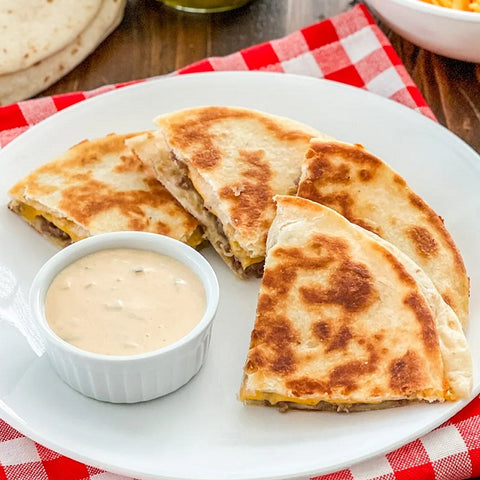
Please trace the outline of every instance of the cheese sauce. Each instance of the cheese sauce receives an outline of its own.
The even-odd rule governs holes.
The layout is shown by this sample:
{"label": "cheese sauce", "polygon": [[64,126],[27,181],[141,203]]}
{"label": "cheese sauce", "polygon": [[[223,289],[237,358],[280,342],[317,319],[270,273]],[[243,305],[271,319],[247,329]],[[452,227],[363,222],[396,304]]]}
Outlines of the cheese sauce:
{"label": "cheese sauce", "polygon": [[191,269],[176,259],[150,251],[125,248],[116,248],[101,251],[88,255],[71,264],[56,276],[48,289],[45,302],[45,311],[47,322],[55,333],[64,340],[82,349],[97,353],[113,355],[129,355],[147,352],[169,345],[186,335],[201,320],[206,308],[206,296],[201,280]]}

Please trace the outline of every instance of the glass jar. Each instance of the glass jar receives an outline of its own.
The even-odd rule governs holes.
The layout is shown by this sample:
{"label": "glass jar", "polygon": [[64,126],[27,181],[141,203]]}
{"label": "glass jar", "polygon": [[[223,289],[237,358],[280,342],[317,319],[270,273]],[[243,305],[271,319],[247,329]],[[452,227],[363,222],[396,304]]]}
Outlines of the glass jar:
{"label": "glass jar", "polygon": [[203,13],[220,12],[234,9],[243,6],[251,0],[161,0],[164,4],[183,11],[198,13]]}

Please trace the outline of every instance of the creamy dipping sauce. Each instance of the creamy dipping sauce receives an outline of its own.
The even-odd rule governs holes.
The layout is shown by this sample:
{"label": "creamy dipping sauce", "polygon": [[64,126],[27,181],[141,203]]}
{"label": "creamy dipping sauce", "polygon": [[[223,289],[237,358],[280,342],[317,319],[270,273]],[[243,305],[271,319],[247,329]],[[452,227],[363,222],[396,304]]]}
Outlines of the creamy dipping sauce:
{"label": "creamy dipping sauce", "polygon": [[116,248],[96,252],[86,256],[71,264],[56,276],[48,289],[45,302],[46,319],[51,329],[62,339],[84,350],[109,355],[134,355],[155,350],[175,342],[190,332],[201,319],[206,309],[206,295],[200,278],[188,267],[176,259],[150,251],[125,248]]}

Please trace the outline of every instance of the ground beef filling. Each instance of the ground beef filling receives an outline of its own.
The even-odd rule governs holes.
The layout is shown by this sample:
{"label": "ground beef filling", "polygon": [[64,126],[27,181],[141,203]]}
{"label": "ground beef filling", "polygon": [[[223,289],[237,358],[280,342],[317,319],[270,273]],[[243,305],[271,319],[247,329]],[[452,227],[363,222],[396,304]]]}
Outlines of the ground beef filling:
{"label": "ground beef filling", "polygon": [[38,225],[38,230],[42,233],[59,241],[62,243],[65,243],[65,246],[70,244],[72,241],[71,237],[65,232],[49,221],[42,216],[37,216],[34,221],[35,226]]}
{"label": "ground beef filling", "polygon": [[354,403],[350,404],[344,403],[338,403],[338,404],[321,401],[315,405],[308,405],[294,402],[282,401],[275,404],[272,404],[266,400],[262,401],[258,400],[248,401],[246,403],[254,405],[272,406],[276,408],[281,412],[284,413],[290,410],[310,410],[329,411],[342,413],[357,412],[376,410],[380,410],[388,408],[404,406],[414,403],[421,403],[421,401],[415,400],[401,399],[399,400],[387,400],[376,404],[366,403]]}
{"label": "ground beef filling", "polygon": [[[37,215],[30,223],[34,229],[55,241],[55,243],[66,246],[72,243],[71,237],[65,232],[59,228],[54,224],[41,215]],[[19,215],[23,217],[23,212],[24,206],[21,202],[15,201],[11,201],[8,206],[10,210]]]}
{"label": "ground beef filling", "polygon": [[[241,276],[250,277],[256,277],[260,278],[263,274],[264,266],[264,262],[255,263],[243,269],[241,262],[236,256],[232,254],[232,250],[227,237],[224,231],[223,226],[221,221],[205,207],[202,197],[197,193],[196,198],[199,209],[202,209],[204,214],[208,217],[210,225],[205,225],[207,233],[213,228],[215,229],[215,240],[210,239],[216,250],[221,252],[225,261],[230,263],[232,269]],[[178,188],[191,192],[197,192],[188,174],[188,169],[186,165],[177,158],[173,156],[179,175],[176,183]]]}

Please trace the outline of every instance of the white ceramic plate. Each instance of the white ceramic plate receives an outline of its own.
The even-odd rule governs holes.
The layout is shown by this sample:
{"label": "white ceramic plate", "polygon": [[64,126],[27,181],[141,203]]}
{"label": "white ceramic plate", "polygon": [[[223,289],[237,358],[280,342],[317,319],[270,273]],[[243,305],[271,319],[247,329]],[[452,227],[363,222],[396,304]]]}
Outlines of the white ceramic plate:
{"label": "white ceramic plate", "polygon": [[[459,410],[466,402],[438,405],[417,405],[374,412],[347,414],[292,411],[282,415],[275,409],[245,406],[236,399],[254,317],[259,281],[237,281],[211,250],[205,253],[219,276],[221,299],[213,334],[210,353],[202,370],[187,386],[169,396],[143,404],[112,405],[85,398],[60,382],[44,357],[36,357],[21,330],[27,312],[24,302],[32,277],[43,262],[57,250],[6,209],[8,188],[32,169],[84,138],[152,128],[152,119],[160,113],[201,104],[225,104],[251,107],[301,120],[340,139],[360,143],[389,162],[443,218],[463,254],[471,281],[471,322],[467,336],[471,345],[480,344],[480,227],[478,221],[480,210],[480,157],[446,129],[410,109],[361,90],[331,82],[284,74],[243,72],[199,74],[166,78],[129,87],[88,100],[53,116],[21,136],[0,153],[0,415],[15,428],[40,443],[74,459],[118,473],[137,477],[199,480],[304,478],[312,475],[334,471],[395,448],[434,428]],[[475,368],[475,394],[480,390],[479,371]],[[480,348],[473,349],[475,366],[480,364]]]}

